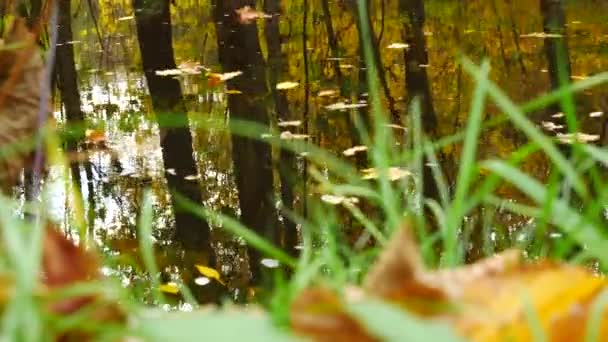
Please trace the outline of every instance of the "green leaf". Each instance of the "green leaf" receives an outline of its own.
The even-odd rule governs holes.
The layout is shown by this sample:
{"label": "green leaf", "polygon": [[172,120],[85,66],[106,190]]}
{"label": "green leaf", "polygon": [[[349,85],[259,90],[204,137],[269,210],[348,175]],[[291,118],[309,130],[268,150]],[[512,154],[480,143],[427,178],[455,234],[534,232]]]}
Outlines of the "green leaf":
{"label": "green leaf", "polygon": [[148,341],[170,342],[229,341],[239,341],[245,339],[249,342],[278,342],[301,341],[297,337],[291,336],[274,326],[267,315],[251,310],[232,310],[219,309],[185,313],[167,312],[156,310],[145,311],[138,325],[138,332]]}
{"label": "green leaf", "polygon": [[402,342],[400,341],[415,342],[439,341],[446,342],[460,342],[464,340],[456,335],[447,325],[429,321],[425,321],[410,314],[394,305],[376,300],[364,300],[364,301],[350,305],[346,308],[366,327],[369,332],[387,342]]}

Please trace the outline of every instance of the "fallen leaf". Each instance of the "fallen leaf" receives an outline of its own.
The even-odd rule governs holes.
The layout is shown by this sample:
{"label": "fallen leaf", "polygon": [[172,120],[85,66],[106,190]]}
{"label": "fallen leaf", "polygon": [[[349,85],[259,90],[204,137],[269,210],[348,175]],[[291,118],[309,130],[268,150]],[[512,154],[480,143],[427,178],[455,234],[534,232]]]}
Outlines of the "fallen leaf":
{"label": "fallen leaf", "polygon": [[302,125],[302,121],[300,120],[295,120],[291,121],[280,121],[277,125],[280,127],[298,127]]}
{"label": "fallen leaf", "polygon": [[401,43],[393,43],[387,46],[388,49],[392,49],[401,50],[409,48],[409,44]]}
{"label": "fallen leaf", "polygon": [[559,142],[566,144],[572,144],[576,142],[579,143],[585,143],[597,141],[600,139],[600,135],[582,133],[578,132],[576,133],[557,134],[556,136]]}
{"label": "fallen leaf", "polygon": [[280,139],[289,140],[302,140],[310,138],[310,135],[302,134],[295,134],[289,131],[285,131],[280,133]]}
{"label": "fallen leaf", "polygon": [[342,110],[354,109],[359,108],[367,107],[367,103],[360,103],[348,104],[344,102],[339,102],[326,106],[325,108],[331,111]]}
{"label": "fallen leaf", "polygon": [[338,95],[338,91],[334,90],[322,90],[316,95],[319,97],[335,97]]}
{"label": "fallen leaf", "polygon": [[276,85],[276,89],[281,90],[286,90],[293,89],[299,86],[299,83],[297,82],[293,82],[288,81],[279,83]]}
{"label": "fallen leaf", "polygon": [[216,270],[212,268],[206,266],[200,265],[195,265],[195,266],[200,274],[208,278],[213,279],[214,279],[224,286],[227,285],[221,280],[221,276],[220,273]]}
{"label": "fallen leaf", "polygon": [[326,203],[334,205],[347,204],[357,204],[359,201],[359,199],[355,197],[348,197],[335,195],[325,194],[321,196],[321,200]]}
{"label": "fallen leaf", "polygon": [[169,283],[162,284],[159,286],[159,290],[164,293],[172,294],[174,295],[179,293],[180,291],[179,286],[177,283],[173,282],[167,282]]}
{"label": "fallen leaf", "polygon": [[[410,176],[413,174],[409,170],[399,167],[390,167],[387,171],[388,176],[391,181],[396,181]],[[370,168],[362,170],[363,175],[361,179],[367,180],[378,179],[379,173],[376,168]]]}
{"label": "fallen leaf", "polygon": [[293,331],[298,334],[308,337],[317,342],[329,342],[333,341],[344,342],[370,342],[379,340],[371,335],[364,327],[347,312],[343,304],[333,291],[322,288],[313,288],[303,291],[292,304],[290,310],[290,324]]}
{"label": "fallen leaf", "polygon": [[368,147],[366,146],[355,146],[343,151],[343,155],[348,156],[353,156],[358,153],[360,152],[364,152],[368,150]]}

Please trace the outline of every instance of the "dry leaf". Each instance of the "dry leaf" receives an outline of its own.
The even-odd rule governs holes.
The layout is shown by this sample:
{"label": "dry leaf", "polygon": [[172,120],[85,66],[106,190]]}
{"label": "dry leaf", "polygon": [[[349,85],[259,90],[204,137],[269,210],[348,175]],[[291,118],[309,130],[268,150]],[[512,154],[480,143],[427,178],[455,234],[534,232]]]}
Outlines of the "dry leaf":
{"label": "dry leaf", "polygon": [[[8,45],[22,44],[17,48],[5,49],[0,44],[0,146],[5,150],[0,158],[0,188],[7,190],[16,183],[22,169],[30,164],[33,158],[33,152],[30,147],[22,142],[30,139],[37,133],[41,90],[41,80],[44,70],[43,62],[38,48],[35,44],[33,36],[28,30],[24,19],[15,19],[13,27],[8,34],[4,44]],[[49,114],[51,106],[49,102],[48,108]]]}
{"label": "dry leaf", "polygon": [[[523,263],[520,251],[511,250],[464,267],[449,270],[427,271],[419,258],[417,247],[410,233],[411,227],[407,225],[397,232],[366,278],[365,285],[368,294],[399,302],[413,311],[432,319],[450,322],[461,335],[472,341],[533,341],[533,335],[526,315],[528,302],[536,314],[541,327],[551,342],[582,340],[589,317],[590,303],[607,287],[606,280],[581,267],[540,261],[530,264]],[[608,317],[605,313],[601,321],[601,341],[608,337]]]}
{"label": "dry leaf", "polygon": [[314,288],[303,291],[295,300],[290,309],[290,325],[294,332],[310,338],[315,341],[320,342],[366,342],[379,341],[367,332],[363,326],[348,314],[339,298],[330,290],[322,288]]}

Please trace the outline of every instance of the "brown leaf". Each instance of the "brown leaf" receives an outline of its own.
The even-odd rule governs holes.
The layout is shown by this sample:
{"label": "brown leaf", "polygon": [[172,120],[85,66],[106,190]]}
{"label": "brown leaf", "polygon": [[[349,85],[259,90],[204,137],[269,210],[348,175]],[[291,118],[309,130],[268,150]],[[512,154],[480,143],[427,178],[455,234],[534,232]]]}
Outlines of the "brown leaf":
{"label": "brown leaf", "polygon": [[23,144],[33,137],[37,131],[38,124],[39,101],[41,90],[41,79],[43,71],[43,64],[41,56],[31,34],[26,27],[24,19],[16,19],[14,24],[6,39],[5,43],[0,43],[0,147],[6,150],[0,157],[0,186],[6,190],[16,182],[22,168],[27,166],[31,162],[32,152],[29,144]]}
{"label": "brown leaf", "polygon": [[291,326],[294,332],[308,337],[317,342],[371,342],[379,340],[367,333],[364,327],[347,313],[338,297],[330,290],[323,288],[312,288],[302,292],[296,299],[292,305],[290,311]]}
{"label": "brown leaf", "polygon": [[[418,254],[418,249],[410,233],[411,227],[406,223],[396,234],[366,278],[365,288],[369,294],[402,304],[409,309],[424,316],[450,322],[462,335],[473,341],[533,341],[533,336],[527,316],[530,307],[537,317],[540,326],[552,342],[583,340],[589,318],[589,305],[607,285],[606,280],[581,267],[556,263],[544,260],[529,264],[523,263],[520,251],[510,250],[470,265],[448,270],[429,271],[424,268]],[[601,340],[608,338],[608,315],[604,314],[601,321]]]}

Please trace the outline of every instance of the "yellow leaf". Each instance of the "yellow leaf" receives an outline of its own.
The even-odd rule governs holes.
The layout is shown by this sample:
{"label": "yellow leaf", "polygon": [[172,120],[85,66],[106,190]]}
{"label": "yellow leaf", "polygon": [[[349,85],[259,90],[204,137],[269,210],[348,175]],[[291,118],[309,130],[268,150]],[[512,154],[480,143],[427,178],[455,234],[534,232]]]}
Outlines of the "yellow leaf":
{"label": "yellow leaf", "polygon": [[288,81],[279,83],[276,85],[276,89],[281,90],[287,90],[295,88],[299,86],[299,83],[297,82],[293,82]]}
{"label": "yellow leaf", "polygon": [[159,290],[162,292],[172,294],[177,294],[180,292],[178,284],[174,282],[167,282],[169,283],[162,284],[159,286]]}
{"label": "yellow leaf", "polygon": [[195,265],[200,274],[208,278],[213,279],[214,279],[224,286],[226,285],[221,279],[220,273],[216,270],[212,268],[206,266],[200,265]]}

